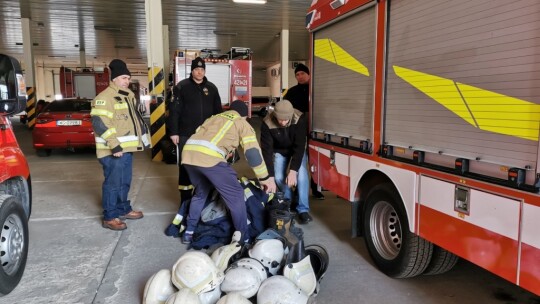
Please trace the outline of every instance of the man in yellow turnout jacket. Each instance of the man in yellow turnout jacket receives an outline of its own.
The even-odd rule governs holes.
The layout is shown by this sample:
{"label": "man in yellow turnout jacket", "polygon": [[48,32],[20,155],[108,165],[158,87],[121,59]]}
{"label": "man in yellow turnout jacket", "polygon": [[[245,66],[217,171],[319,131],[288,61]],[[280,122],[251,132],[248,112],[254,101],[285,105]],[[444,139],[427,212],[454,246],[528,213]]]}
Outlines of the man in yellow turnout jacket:
{"label": "man in yellow turnout jacket", "polygon": [[267,192],[275,192],[276,188],[275,182],[269,178],[267,168],[262,156],[255,132],[245,118],[248,114],[248,109],[244,102],[238,100],[231,103],[231,110],[213,116],[206,120],[187,141],[182,152],[182,163],[187,170],[194,188],[194,195],[191,202],[187,219],[187,227],[182,239],[182,243],[191,243],[194,231],[200,218],[202,209],[210,191],[215,188],[221,195],[230,212],[235,230],[242,233],[241,241],[247,241],[248,235],[247,215],[244,197],[244,191],[237,179],[237,174],[226,161],[239,145],[242,145],[248,163]]}
{"label": "man in yellow turnout jacket", "polygon": [[138,219],[143,217],[143,213],[132,209],[128,196],[132,177],[132,152],[141,151],[150,146],[147,129],[140,113],[136,110],[135,95],[128,88],[131,75],[125,63],[118,59],[114,59],[109,66],[111,73],[111,81],[108,87],[93,100],[91,113],[93,130],[95,135],[97,157],[103,168],[104,180],[102,187],[103,227],[115,230],[127,229],[124,219]]}

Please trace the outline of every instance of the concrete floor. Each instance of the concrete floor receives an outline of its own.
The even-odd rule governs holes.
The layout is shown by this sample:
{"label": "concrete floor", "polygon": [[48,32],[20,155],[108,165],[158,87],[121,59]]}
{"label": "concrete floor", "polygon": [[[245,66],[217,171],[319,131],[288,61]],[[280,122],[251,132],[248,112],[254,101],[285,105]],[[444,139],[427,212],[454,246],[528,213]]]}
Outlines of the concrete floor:
{"label": "concrete floor", "polygon": [[[63,303],[141,303],[146,280],[159,269],[170,268],[187,249],[179,240],[165,236],[163,232],[178,208],[177,175],[176,166],[150,160],[148,153],[137,153],[134,162],[134,176],[130,195],[133,207],[144,211],[144,219],[128,222],[128,230],[117,232],[101,228],[101,211],[100,201],[102,170],[93,152],[72,152],[55,150],[50,157],[38,158],[31,147],[31,132],[14,119],[14,126],[17,136],[30,164],[34,199],[30,228],[30,249],[25,273],[18,287],[10,294],[0,299],[0,303],[12,304]],[[350,204],[326,191],[326,201],[312,200],[311,205],[314,222],[303,226],[306,244],[320,244],[327,248],[331,263],[322,283],[320,293],[313,303],[349,303],[376,304],[408,303],[439,304],[540,303],[539,298],[463,260],[449,273],[436,276],[421,276],[411,279],[397,280],[386,277],[373,266],[362,238],[350,238]],[[239,164],[239,171],[247,176],[253,176],[244,164]]]}

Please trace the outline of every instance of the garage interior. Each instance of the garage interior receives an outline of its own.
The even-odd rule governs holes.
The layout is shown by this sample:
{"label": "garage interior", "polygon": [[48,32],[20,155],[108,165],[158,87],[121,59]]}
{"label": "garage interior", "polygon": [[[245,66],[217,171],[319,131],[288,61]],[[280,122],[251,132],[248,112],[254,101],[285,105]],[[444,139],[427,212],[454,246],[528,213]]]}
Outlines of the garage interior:
{"label": "garage interior", "polygon": [[[14,291],[0,299],[0,303],[141,303],[146,282],[159,269],[170,269],[179,257],[189,249],[177,238],[166,237],[163,232],[178,209],[177,166],[151,160],[150,151],[135,154],[130,196],[133,207],[144,212],[144,219],[128,222],[128,229],[119,232],[101,228],[101,200],[102,170],[92,150],[73,151],[56,150],[48,157],[38,157],[32,146],[31,131],[16,116],[11,119],[19,143],[29,162],[32,179],[33,210],[29,225],[30,241],[27,265],[22,280]],[[374,266],[361,237],[351,237],[351,203],[327,191],[325,200],[310,200],[314,222],[301,226],[306,244],[323,245],[329,253],[330,263],[319,293],[311,303],[424,303],[428,304],[509,303],[540,303],[536,296],[466,261],[460,261],[452,271],[440,276],[419,276],[412,279],[398,280],[387,277]],[[147,75],[145,1],[63,0],[4,0],[0,21],[0,52],[18,58],[25,67],[21,18],[29,18],[36,71],[53,73],[62,66],[74,68],[87,67],[103,67],[114,58],[124,58],[133,74],[144,79]],[[268,68],[281,62],[282,30],[288,31],[288,61],[309,62],[309,34],[305,27],[305,16],[311,1],[299,0],[268,0],[265,5],[236,4],[229,0],[162,0],[163,24],[168,26],[169,53],[182,49],[211,49],[225,52],[234,47],[249,47],[253,52],[253,86],[267,87]],[[254,177],[243,158],[234,167],[241,176]],[[53,100],[55,91],[38,88],[38,99]],[[250,121],[256,130],[260,129],[261,117],[253,117]],[[293,76],[287,83],[296,84]]]}

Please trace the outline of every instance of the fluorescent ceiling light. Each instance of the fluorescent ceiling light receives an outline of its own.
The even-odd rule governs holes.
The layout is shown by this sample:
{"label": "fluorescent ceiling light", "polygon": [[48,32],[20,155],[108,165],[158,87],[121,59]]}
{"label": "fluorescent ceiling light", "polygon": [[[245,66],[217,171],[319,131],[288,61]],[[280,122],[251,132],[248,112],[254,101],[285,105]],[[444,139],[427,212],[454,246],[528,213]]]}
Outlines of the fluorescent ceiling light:
{"label": "fluorescent ceiling light", "polygon": [[115,48],[118,49],[134,49],[134,46],[124,45],[115,45]]}
{"label": "fluorescent ceiling light", "polygon": [[120,27],[111,26],[99,25],[95,25],[94,28],[96,30],[102,30],[116,32],[121,32],[122,30],[122,28]]}
{"label": "fluorescent ceiling light", "polygon": [[238,3],[243,3],[260,4],[266,4],[267,1],[265,0],[233,0],[233,2]]}
{"label": "fluorescent ceiling light", "polygon": [[237,36],[237,33],[235,32],[229,32],[223,31],[215,30],[212,32],[216,35],[231,36]]}

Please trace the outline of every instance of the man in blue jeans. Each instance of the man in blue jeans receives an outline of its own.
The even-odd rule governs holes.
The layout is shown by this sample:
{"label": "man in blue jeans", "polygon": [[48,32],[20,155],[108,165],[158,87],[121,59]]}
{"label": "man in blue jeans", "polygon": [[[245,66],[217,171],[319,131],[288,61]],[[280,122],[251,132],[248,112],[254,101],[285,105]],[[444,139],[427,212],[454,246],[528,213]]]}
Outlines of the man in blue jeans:
{"label": "man in blue jeans", "polygon": [[139,219],[143,217],[143,213],[132,209],[128,196],[132,179],[132,152],[143,151],[145,147],[149,147],[150,143],[148,131],[142,117],[136,108],[135,94],[128,88],[130,81],[131,75],[125,63],[118,59],[114,59],[109,65],[111,72],[111,81],[108,87],[93,100],[91,113],[92,123],[96,144],[96,153],[99,161],[103,168],[104,180],[102,187],[103,227],[113,230],[123,230],[127,228],[125,219]]}
{"label": "man in blue jeans", "polygon": [[294,109],[289,100],[282,100],[275,105],[275,109],[264,118],[261,127],[261,147],[264,159],[267,166],[269,175],[273,177],[279,190],[284,193],[285,199],[292,200],[292,193],[291,188],[296,186],[298,190],[298,204],[296,208],[301,222],[307,223],[313,220],[309,213],[309,188],[310,182],[306,165],[307,163],[306,145],[307,135],[307,118],[301,111]]}

